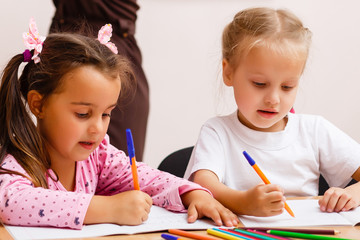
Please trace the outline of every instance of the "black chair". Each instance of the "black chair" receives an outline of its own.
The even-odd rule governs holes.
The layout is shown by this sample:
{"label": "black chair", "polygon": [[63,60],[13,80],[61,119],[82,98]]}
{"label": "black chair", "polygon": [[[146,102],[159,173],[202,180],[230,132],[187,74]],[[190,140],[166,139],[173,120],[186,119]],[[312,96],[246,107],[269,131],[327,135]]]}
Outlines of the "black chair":
{"label": "black chair", "polygon": [[329,187],[328,183],[326,181],[322,175],[320,175],[319,182],[319,197],[320,195],[324,195],[324,194]]}
{"label": "black chair", "polygon": [[160,164],[158,167],[159,170],[165,171],[179,177],[183,177],[187,167],[193,148],[193,146],[185,148],[176,151],[167,156]]}
{"label": "black chair", "polygon": [[[324,195],[324,194],[329,187],[328,183],[326,181],[322,175],[320,175],[319,184],[319,195]],[[357,183],[357,181],[353,179],[346,185],[346,187],[355,183]]]}
{"label": "black chair", "polygon": [[[183,177],[187,167],[188,163],[189,160],[193,150],[193,146],[185,148],[176,151],[167,156],[160,164],[158,167],[159,170],[165,171],[175,175],[179,177]],[[319,195],[323,195],[325,192],[329,187],[328,183],[326,181],[322,175],[320,175],[319,184]],[[353,179],[348,183],[347,187],[348,186],[357,182],[357,181]]]}

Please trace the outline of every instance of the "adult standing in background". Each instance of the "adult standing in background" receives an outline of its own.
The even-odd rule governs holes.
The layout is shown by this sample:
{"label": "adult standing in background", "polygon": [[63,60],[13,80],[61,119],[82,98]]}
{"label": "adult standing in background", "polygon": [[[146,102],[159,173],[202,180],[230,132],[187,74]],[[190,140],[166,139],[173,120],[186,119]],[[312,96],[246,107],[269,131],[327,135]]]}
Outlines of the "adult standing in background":
{"label": "adult standing in background", "polygon": [[120,54],[127,56],[133,64],[137,84],[135,96],[127,99],[127,101],[121,101],[119,106],[112,111],[108,132],[111,144],[124,151],[127,152],[126,136],[125,132],[128,127],[132,130],[136,152],[136,157],[137,161],[142,161],[144,149],[147,124],[149,109],[149,89],[147,80],[144,72],[142,68],[142,56],[134,35],[137,16],[137,12],[139,8],[136,0],[53,0],[56,10],[49,32],[70,31],[75,31],[81,21],[85,20],[88,25],[92,28],[94,36],[104,24],[111,23],[113,30],[111,40],[117,47]]}

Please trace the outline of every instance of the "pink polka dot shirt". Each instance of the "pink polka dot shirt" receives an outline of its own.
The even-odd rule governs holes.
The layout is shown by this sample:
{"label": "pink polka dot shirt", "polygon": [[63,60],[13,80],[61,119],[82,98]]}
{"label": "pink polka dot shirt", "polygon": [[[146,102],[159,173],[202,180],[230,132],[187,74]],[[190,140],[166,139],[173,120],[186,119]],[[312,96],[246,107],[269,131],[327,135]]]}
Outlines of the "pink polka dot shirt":
{"label": "pink polka dot shirt", "polygon": [[[84,221],[85,215],[91,199],[93,195],[113,195],[122,192],[134,189],[130,165],[128,158],[123,151],[117,149],[110,144],[107,135],[97,149],[89,156],[87,160],[76,162],[76,181],[74,191],[67,191],[59,181],[54,181],[56,178],[53,171],[49,169],[49,174],[53,176],[47,178],[49,189],[45,189],[40,187],[34,187],[30,180],[18,175],[0,174],[0,219],[3,223],[11,225],[32,226],[48,226],[81,229]],[[181,212],[186,211],[181,201],[180,195],[191,190],[198,189],[207,190],[196,184],[162,171],[152,168],[141,162],[137,162],[137,166],[139,179],[140,189],[151,196],[155,205],[160,206],[172,211],[177,211]],[[27,176],[26,172],[11,155],[7,155],[2,164],[4,168],[22,173]]]}

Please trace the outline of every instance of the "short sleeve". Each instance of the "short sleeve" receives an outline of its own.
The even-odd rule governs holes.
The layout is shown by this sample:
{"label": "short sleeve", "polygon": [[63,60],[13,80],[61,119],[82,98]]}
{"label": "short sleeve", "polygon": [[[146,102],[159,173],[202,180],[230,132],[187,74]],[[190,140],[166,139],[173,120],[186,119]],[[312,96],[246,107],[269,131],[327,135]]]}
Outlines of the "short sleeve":
{"label": "short sleeve", "polygon": [[221,182],[223,182],[224,178],[225,169],[224,152],[223,144],[219,135],[218,130],[209,124],[205,124],[201,129],[198,140],[194,148],[188,165],[185,173],[183,177],[192,180],[192,174],[197,171],[203,169],[209,170],[215,173]]}
{"label": "short sleeve", "polygon": [[350,181],[353,174],[360,166],[360,144],[358,143],[344,132],[322,117],[319,116],[317,141],[319,149],[320,169],[321,173],[329,184],[329,186],[340,187],[345,187],[348,182]]}

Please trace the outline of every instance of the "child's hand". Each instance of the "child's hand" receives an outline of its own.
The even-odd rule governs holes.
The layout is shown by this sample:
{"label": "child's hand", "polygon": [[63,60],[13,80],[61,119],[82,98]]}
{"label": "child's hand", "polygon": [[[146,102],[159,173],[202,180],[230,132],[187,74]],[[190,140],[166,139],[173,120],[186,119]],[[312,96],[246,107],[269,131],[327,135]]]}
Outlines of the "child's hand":
{"label": "child's hand", "polygon": [[236,226],[239,222],[238,217],[216,200],[207,192],[203,190],[192,190],[194,191],[187,192],[181,195],[182,201],[184,205],[188,207],[188,222],[191,223],[196,221],[196,219],[201,218],[205,216],[212,219],[215,223],[215,224],[219,226],[224,225],[229,227]]}
{"label": "child's hand", "polygon": [[148,219],[148,215],[150,211],[152,205],[152,201],[151,197],[147,194],[141,191],[135,190],[123,192],[112,196],[103,196],[95,195],[92,199],[85,218],[85,223],[102,223],[106,222],[115,223],[121,225],[138,225]]}
{"label": "child's hand", "polygon": [[347,211],[355,208],[359,206],[360,200],[360,193],[356,186],[359,184],[354,184],[344,189],[332,187],[327,190],[324,195],[319,201],[320,210],[325,212],[334,212]]}
{"label": "child's hand", "polygon": [[114,203],[112,204],[113,212],[115,216],[115,220],[117,224],[124,225],[138,225],[147,220],[149,212],[153,202],[150,196],[142,191],[132,190],[133,191],[128,191],[114,195],[112,199]]}
{"label": "child's hand", "polygon": [[283,212],[285,204],[285,197],[283,196],[283,192],[281,188],[277,185],[273,184],[268,184],[266,185],[262,183],[252,188],[245,192],[245,195],[242,202],[238,203],[243,205],[242,207],[244,214],[248,215],[259,216],[272,216],[280,214]]}

